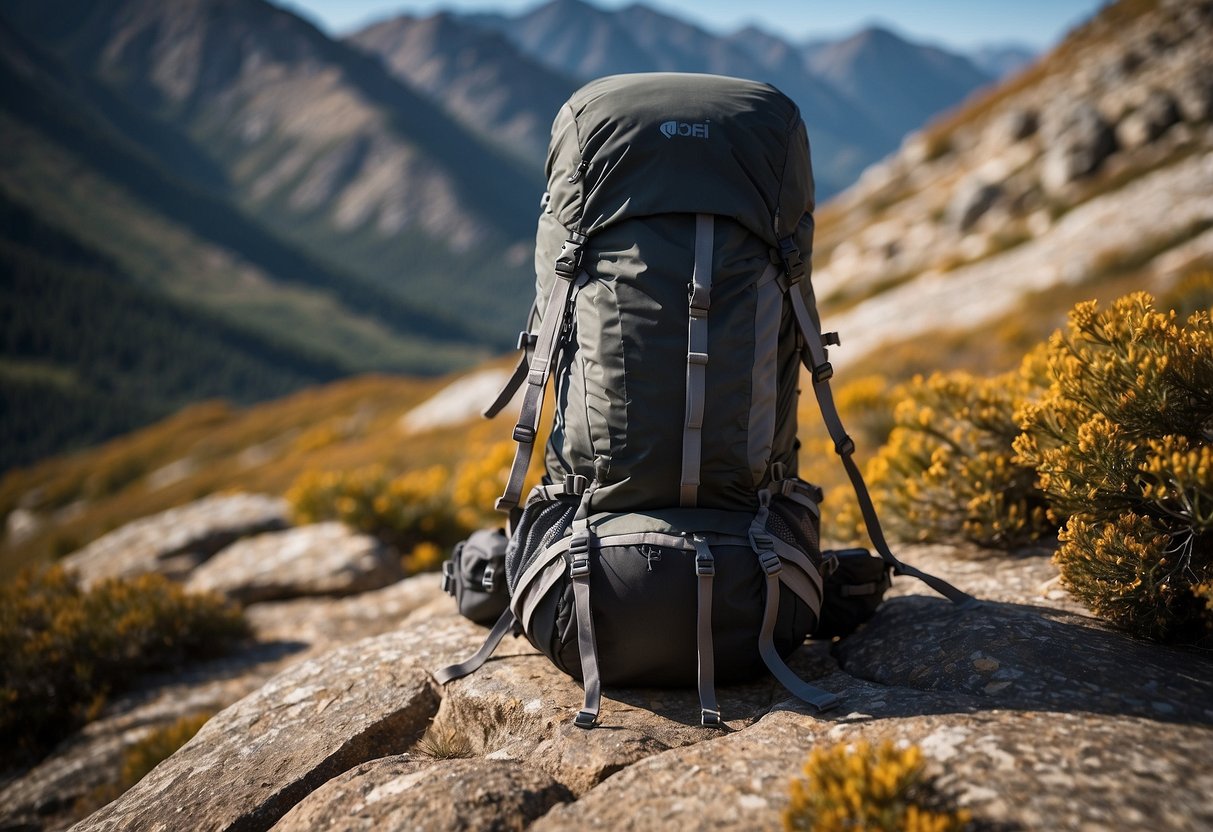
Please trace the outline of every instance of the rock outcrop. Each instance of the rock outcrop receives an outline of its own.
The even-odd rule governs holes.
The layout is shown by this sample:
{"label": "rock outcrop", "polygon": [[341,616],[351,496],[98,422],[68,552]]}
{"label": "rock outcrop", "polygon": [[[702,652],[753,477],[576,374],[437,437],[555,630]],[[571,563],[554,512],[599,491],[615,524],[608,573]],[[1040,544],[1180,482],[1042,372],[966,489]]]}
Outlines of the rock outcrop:
{"label": "rock outcrop", "polygon": [[369,535],[354,532],[340,522],[325,522],[279,532],[267,533],[241,540],[225,548],[193,572],[185,583],[190,591],[215,591],[243,604],[309,596],[344,596],[381,588],[405,577],[398,555]]}
{"label": "rock outcrop", "polygon": [[237,494],[213,496],[130,523],[100,538],[64,560],[64,566],[78,573],[85,586],[106,578],[125,577],[154,572],[176,579],[184,578],[197,566],[233,541],[249,535],[286,528],[289,524],[287,503],[283,499],[266,495]]}
{"label": "rock outcrop", "polygon": [[[1134,640],[1090,618],[1059,588],[1047,553],[1013,556],[934,546],[908,549],[903,556],[983,597],[978,609],[959,610],[903,578],[869,625],[838,643],[810,642],[790,659],[798,674],[844,697],[840,709],[812,714],[769,678],[719,690],[726,730],[700,728],[696,693],[688,690],[608,690],[600,728],[586,732],[571,726],[582,690],[521,639],[509,640],[479,672],[438,689],[428,672],[475,649],[486,631],[459,617],[429,575],[344,600],[305,599],[254,605],[249,616],[262,635],[291,633],[301,621],[376,598],[384,609],[399,605],[400,619],[380,634],[325,651],[308,647],[281,660],[281,673],[211,719],[198,736],[117,801],[81,822],[76,829],[356,829],[433,828],[564,829],[778,828],[791,781],[811,748],[824,743],[891,740],[921,745],[939,787],[983,823],[1009,828],[1182,830],[1213,824],[1213,775],[1205,764],[1213,748],[1213,661],[1206,655]],[[338,645],[343,627],[299,629],[300,636]]]}

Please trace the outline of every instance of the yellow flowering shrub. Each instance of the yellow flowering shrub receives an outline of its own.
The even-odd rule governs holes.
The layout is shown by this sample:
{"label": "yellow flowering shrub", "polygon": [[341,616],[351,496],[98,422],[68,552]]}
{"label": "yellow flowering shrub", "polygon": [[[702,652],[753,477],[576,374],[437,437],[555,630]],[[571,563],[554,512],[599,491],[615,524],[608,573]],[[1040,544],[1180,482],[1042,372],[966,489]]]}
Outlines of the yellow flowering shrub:
{"label": "yellow flowering shrub", "polygon": [[942,797],[925,774],[921,750],[915,746],[898,749],[891,741],[874,748],[868,742],[858,742],[853,748],[845,745],[814,749],[804,765],[803,776],[791,782],[789,804],[783,815],[784,828],[790,832],[853,832],[858,829],[873,832],[951,832],[965,828],[971,818],[967,811],[946,809]]}
{"label": "yellow flowering shrub", "polygon": [[59,566],[43,570],[26,570],[0,589],[0,744],[35,755],[96,715],[110,693],[127,687],[140,672],[176,666],[188,660],[218,655],[248,633],[240,611],[213,594],[191,594],[159,575],[146,575],[131,579],[103,581],[88,591],[81,589],[72,575]]}
{"label": "yellow flowering shrub", "polygon": [[306,523],[335,519],[381,539],[403,552],[410,552],[419,544],[426,542],[449,545],[467,530],[457,518],[450,494],[450,474],[444,466],[436,466],[392,476],[379,464],[347,471],[306,472],[296,479],[286,495],[296,521]]}
{"label": "yellow flowering shrub", "polygon": [[1015,441],[1018,462],[1035,467],[1058,518],[1067,518],[1056,559],[1066,588],[1096,613],[1144,637],[1187,640],[1206,638],[1213,623],[1209,587],[1213,579],[1213,322],[1208,311],[1196,311],[1183,322],[1174,311],[1158,311],[1148,293],[1136,293],[1119,299],[1103,312],[1093,302],[1080,304],[1071,312],[1068,333],[1058,333],[1049,341],[1047,359],[1051,385],[1043,399],[1025,406],[1021,415],[1024,434]]}
{"label": "yellow flowering shrub", "polygon": [[452,496],[458,519],[465,528],[472,529],[501,523],[504,516],[493,507],[504,491],[518,444],[511,440],[505,440],[472,451],[458,469],[455,475]]}
{"label": "yellow flowering shrub", "polygon": [[869,489],[890,534],[906,541],[969,541],[990,547],[1012,548],[1055,533],[1046,515],[1046,500],[1035,484],[1035,470],[1013,459],[1012,443],[1019,431],[1015,409],[1037,389],[1038,355],[1032,354],[1018,371],[991,378],[978,378],[962,371],[915,378],[900,389],[901,400],[893,412],[894,425],[887,442],[865,467]]}

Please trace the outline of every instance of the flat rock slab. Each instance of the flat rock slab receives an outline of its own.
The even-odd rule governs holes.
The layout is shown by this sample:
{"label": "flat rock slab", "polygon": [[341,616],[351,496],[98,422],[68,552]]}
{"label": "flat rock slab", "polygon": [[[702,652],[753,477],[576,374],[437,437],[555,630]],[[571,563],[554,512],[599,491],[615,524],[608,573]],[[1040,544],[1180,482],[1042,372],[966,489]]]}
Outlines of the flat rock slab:
{"label": "flat rock slab", "polygon": [[1088,711],[1213,726],[1213,664],[1208,655],[1149,643],[1106,629],[1091,619],[1036,607],[989,602],[968,610],[957,609],[941,598],[905,597],[888,600],[865,627],[839,644],[835,652],[843,669],[850,675],[889,686],[982,695],[1002,707],[1027,708],[1061,712]]}
{"label": "flat rock slab", "polygon": [[1009,711],[946,713],[908,718],[883,715],[881,703],[897,697],[900,711],[909,700],[923,713],[953,709],[956,701],[914,691],[906,693],[854,683],[847,698],[862,708],[822,720],[791,709],[778,709],[743,731],[707,742],[654,755],[603,782],[574,803],[556,807],[531,827],[536,832],[593,829],[630,830],[703,829],[748,830],[781,828],[790,785],[813,747],[866,740],[917,744],[924,750],[928,774],[950,798],[993,828],[1034,829],[1187,830],[1209,828],[1213,821],[1213,775],[1206,763],[1213,748],[1213,732],[1128,717],[1086,714],[1058,714],[1045,721],[1037,714]]}
{"label": "flat rock slab", "polygon": [[191,591],[215,591],[243,604],[313,596],[346,596],[381,588],[404,578],[404,572],[398,556],[374,537],[354,531],[336,521],[307,525],[283,531],[265,533],[238,541],[224,548],[196,569],[185,583]]}
{"label": "flat rock slab", "polygon": [[107,578],[128,577],[148,573],[160,573],[174,579],[182,579],[201,563],[237,539],[264,532],[286,528],[289,524],[287,502],[281,498],[256,493],[213,496],[132,522],[102,537],[64,559],[63,564],[77,573],[85,587]]}
{"label": "flat rock slab", "polygon": [[289,668],[249,696],[213,717],[189,743],[160,765],[123,796],[76,825],[76,830],[266,830],[304,797],[335,776],[363,762],[406,750],[421,734],[438,707],[438,695],[428,674],[411,664],[399,640],[380,638],[359,642]]}
{"label": "flat rock slab", "polygon": [[295,807],[273,827],[274,832],[312,832],[317,829],[332,832],[387,832],[422,829],[428,832],[462,832],[466,830],[499,830],[503,832],[520,832],[556,805],[572,800],[572,794],[547,774],[529,766],[513,762],[476,759],[441,760],[406,754],[371,761],[331,780]]}

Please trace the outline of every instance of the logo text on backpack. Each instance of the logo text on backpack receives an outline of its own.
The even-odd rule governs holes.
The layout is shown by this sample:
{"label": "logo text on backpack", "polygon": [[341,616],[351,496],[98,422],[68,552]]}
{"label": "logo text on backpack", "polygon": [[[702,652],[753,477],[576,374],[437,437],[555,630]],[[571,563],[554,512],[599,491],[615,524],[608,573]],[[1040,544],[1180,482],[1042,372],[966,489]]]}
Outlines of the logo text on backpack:
{"label": "logo text on backpack", "polygon": [[660,130],[667,139],[676,136],[709,139],[709,122],[699,123],[688,123],[671,120],[660,124]]}

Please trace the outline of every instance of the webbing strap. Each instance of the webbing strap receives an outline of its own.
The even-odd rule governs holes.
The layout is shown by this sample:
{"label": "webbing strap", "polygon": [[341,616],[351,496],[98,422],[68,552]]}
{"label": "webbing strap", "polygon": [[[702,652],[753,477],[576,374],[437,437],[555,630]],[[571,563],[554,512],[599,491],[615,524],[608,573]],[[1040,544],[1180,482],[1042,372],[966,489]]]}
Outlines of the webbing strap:
{"label": "webbing strap", "polygon": [[513,398],[526,379],[530,368],[530,360],[527,352],[524,348],[521,353],[512,374],[493,401],[481,414],[487,419],[494,418]]}
{"label": "webbing strap", "polygon": [[463,677],[479,669],[496,649],[506,634],[514,628],[515,618],[511,610],[507,609],[499,618],[481,647],[470,657],[462,662],[441,668],[433,674],[438,683],[444,685],[449,681]]}
{"label": "webbing strap", "polygon": [[803,681],[783,661],[774,645],[773,636],[777,618],[780,587],[778,569],[772,571],[764,561],[766,572],[766,599],[762,624],[759,637],[759,652],[772,675],[793,695],[821,711],[834,707],[840,701],[836,695],[810,685]]}
{"label": "webbing strap", "polygon": [[714,557],[705,539],[699,534],[692,539],[696,550],[696,568],[698,588],[697,615],[698,689],[701,706],[701,724],[706,727],[717,727],[722,724],[714,686],[714,649],[712,629],[712,583],[715,572]]}
{"label": "webbing strap", "polygon": [[569,313],[569,302],[575,286],[585,285],[586,275],[583,271],[576,279],[560,277],[550,293],[544,309],[542,322],[536,340],[535,350],[526,378],[527,385],[513,437],[518,444],[505,491],[495,506],[500,511],[508,512],[517,507],[522,495],[523,484],[529,466],[543,406],[544,396],[560,333],[563,329]]}
{"label": "webbing strap", "polygon": [[714,226],[714,217],[709,214],[697,214],[692,277],[689,302],[688,347],[686,381],[686,413],[684,426],[680,491],[680,506],[685,507],[696,507],[702,455],[702,431],[706,392],[706,368],[708,360],[708,313],[712,280],[712,265]]}
{"label": "webbing strap", "polygon": [[861,471],[853,459],[854,443],[842,424],[829,383],[833,368],[828,362],[821,333],[808,311],[799,287],[794,283],[785,289],[792,305],[795,319],[803,337],[808,352],[802,352],[802,359],[812,378],[814,392],[825,424],[853,487],[871,542],[884,561],[893,568],[895,574],[903,574],[917,578],[957,605],[972,605],[978,603],[976,599],[941,579],[905,564],[895,557],[888,545]]}
{"label": "webbing strap", "polygon": [[590,565],[591,533],[588,528],[589,504],[597,484],[592,484],[584,494],[571,528],[572,537],[569,549],[571,578],[573,587],[574,601],[585,703],[573,722],[577,727],[589,729],[596,726],[600,709],[601,690],[590,594]]}

